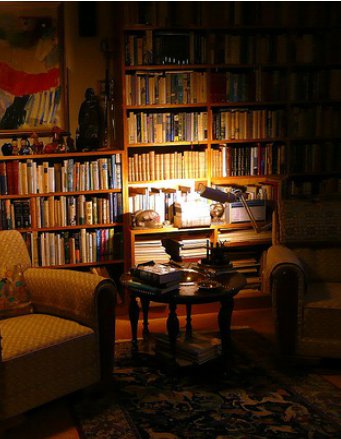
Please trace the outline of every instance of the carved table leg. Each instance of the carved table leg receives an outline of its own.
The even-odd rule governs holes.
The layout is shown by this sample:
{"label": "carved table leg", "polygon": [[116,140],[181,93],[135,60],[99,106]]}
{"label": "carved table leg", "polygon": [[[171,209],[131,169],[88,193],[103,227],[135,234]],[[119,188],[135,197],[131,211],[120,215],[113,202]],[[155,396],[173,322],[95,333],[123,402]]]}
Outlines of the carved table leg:
{"label": "carved table leg", "polygon": [[150,301],[147,299],[141,299],[142,310],[143,314],[143,337],[145,340],[148,339],[148,338],[150,334],[148,326],[149,325],[148,318],[149,307]]}
{"label": "carved table leg", "polygon": [[129,312],[129,316],[131,328],[132,336],[132,347],[133,353],[134,353],[138,352],[138,348],[137,333],[139,317],[140,310],[138,305],[137,303],[136,296],[132,293],[130,297]]}
{"label": "carved table leg", "polygon": [[176,311],[177,306],[176,303],[170,303],[169,306],[169,315],[167,321],[167,330],[169,338],[171,354],[174,361],[174,364],[176,364],[176,340],[179,333],[179,321],[177,316]]}
{"label": "carved table leg", "polygon": [[192,334],[191,315],[191,304],[186,304],[186,322],[185,339],[187,340],[191,338],[192,338]]}
{"label": "carved table leg", "polygon": [[231,335],[231,326],[232,314],[234,306],[234,301],[232,297],[221,301],[221,307],[218,316],[218,321],[221,339],[222,354],[222,358],[224,370],[225,373],[228,369],[229,363],[229,359],[232,354],[232,350]]}

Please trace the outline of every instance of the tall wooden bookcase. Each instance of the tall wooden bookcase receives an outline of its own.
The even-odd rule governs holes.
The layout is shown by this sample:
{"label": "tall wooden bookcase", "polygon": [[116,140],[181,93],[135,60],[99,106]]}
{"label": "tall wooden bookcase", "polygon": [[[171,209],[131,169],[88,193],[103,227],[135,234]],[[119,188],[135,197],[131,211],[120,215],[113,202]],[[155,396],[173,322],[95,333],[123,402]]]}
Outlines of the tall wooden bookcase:
{"label": "tall wooden bookcase", "polygon": [[[131,212],[139,208],[154,208],[147,204],[132,204],[129,195],[146,191],[188,184],[189,179],[195,187],[200,181],[210,186],[244,185],[259,195],[267,191],[267,198],[289,197],[310,191],[309,196],[325,191],[340,192],[340,142],[341,138],[340,109],[341,49],[340,6],[333,2],[116,2],[122,25],[120,36],[120,73],[122,124],[126,167],[124,171],[125,204]],[[127,226],[127,264],[135,263],[135,242],[166,236],[187,233],[174,227],[158,230],[136,230]],[[214,226],[208,228],[188,229],[188,233],[217,241],[224,230],[229,232],[246,224]],[[260,234],[259,240],[239,242],[235,245],[263,246],[271,242],[270,238],[262,239]]]}

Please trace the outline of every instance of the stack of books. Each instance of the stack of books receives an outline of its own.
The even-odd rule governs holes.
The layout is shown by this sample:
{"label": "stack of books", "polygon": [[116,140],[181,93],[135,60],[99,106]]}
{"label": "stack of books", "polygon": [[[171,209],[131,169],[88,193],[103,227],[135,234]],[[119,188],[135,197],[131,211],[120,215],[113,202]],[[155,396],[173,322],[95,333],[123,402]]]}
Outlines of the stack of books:
{"label": "stack of books", "polygon": [[162,244],[166,251],[171,257],[172,261],[176,261],[197,260],[205,257],[206,253],[206,248],[207,238],[183,239],[182,240],[169,238],[162,238]]}
{"label": "stack of books", "polygon": [[136,290],[146,291],[152,293],[163,294],[178,289],[182,275],[182,271],[180,269],[165,265],[159,264],[152,265],[141,265],[130,269],[131,278],[126,281],[126,286]]}
{"label": "stack of books", "polygon": [[170,258],[162,245],[161,240],[151,240],[143,241],[135,241],[134,251],[135,257],[135,263],[138,264],[145,263],[149,261],[153,261],[157,263],[165,263],[169,262]]}
{"label": "stack of books", "polygon": [[[199,365],[215,359],[221,355],[221,341],[220,339],[209,334],[199,332],[193,335],[191,338],[187,339],[183,336],[179,337],[176,342],[176,360],[179,365],[185,366],[190,364]],[[159,333],[154,335],[155,343],[155,355],[171,359],[172,354],[168,335]]]}

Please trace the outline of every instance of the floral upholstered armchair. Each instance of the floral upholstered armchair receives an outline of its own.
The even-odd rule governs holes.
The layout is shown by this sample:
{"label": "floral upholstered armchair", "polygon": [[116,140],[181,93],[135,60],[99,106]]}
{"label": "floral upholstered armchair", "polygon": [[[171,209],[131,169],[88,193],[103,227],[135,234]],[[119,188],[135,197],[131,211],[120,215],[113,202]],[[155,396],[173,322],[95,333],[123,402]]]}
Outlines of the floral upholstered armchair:
{"label": "floral upholstered armchair", "polygon": [[63,269],[31,268],[31,263],[26,244],[18,231],[0,231],[0,268],[1,272],[0,291],[0,421],[13,417],[54,399],[110,378],[112,374],[114,349],[116,288],[112,281],[93,274]]}
{"label": "floral upholstered armchair", "polygon": [[289,357],[319,359],[324,357],[341,358],[341,201],[323,200],[317,202],[297,200],[288,200],[280,203],[273,219],[273,244],[265,254],[263,269],[263,286],[272,296],[272,303],[279,347],[282,354]]}

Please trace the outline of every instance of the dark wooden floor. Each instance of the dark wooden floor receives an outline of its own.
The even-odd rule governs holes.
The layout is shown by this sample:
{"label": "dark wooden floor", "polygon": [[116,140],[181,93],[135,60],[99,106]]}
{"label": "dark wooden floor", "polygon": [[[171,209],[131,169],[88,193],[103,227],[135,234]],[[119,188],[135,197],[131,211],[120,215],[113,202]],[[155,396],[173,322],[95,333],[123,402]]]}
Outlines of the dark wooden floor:
{"label": "dark wooden floor", "polygon": [[[4,434],[4,437],[10,439],[80,439],[70,413],[69,413],[65,399],[60,399],[37,409],[24,416],[20,423]],[[272,341],[274,341],[274,333],[271,307],[245,310],[234,310],[232,325],[236,327],[239,326],[247,326],[252,328]],[[217,330],[218,326],[216,317],[216,313],[212,309],[208,310],[201,306],[203,308],[194,310],[192,321],[193,329],[202,330]],[[161,331],[165,329],[165,318],[167,314],[165,309],[156,309],[151,311],[150,326],[150,331]],[[116,340],[130,339],[130,329],[128,317],[124,314],[118,316],[116,322]],[[325,377],[335,384],[341,387],[341,374],[339,375],[330,375]],[[185,328],[185,317],[180,315],[182,310],[179,310],[180,327]]]}

